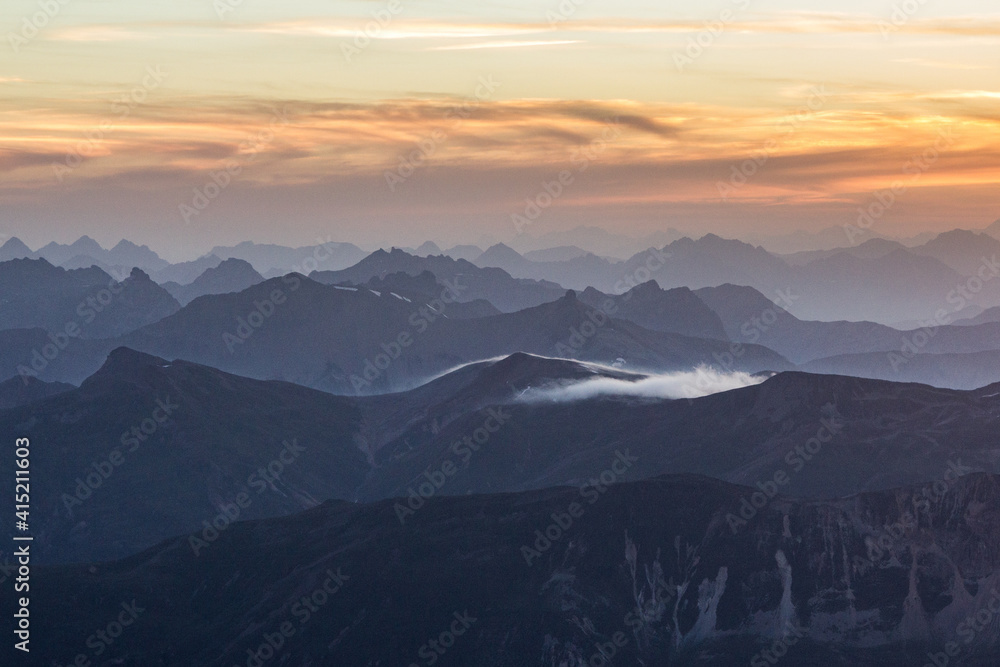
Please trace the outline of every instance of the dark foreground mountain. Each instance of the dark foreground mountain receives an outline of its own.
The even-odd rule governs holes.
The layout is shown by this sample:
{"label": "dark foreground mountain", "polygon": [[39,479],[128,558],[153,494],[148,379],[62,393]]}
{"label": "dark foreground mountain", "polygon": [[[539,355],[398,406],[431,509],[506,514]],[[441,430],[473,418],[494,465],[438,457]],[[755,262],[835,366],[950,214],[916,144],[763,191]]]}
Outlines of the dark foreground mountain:
{"label": "dark foreground mountain", "polygon": [[[667,477],[618,485],[596,478],[583,488],[560,488],[520,494],[430,499],[401,525],[392,500],[366,506],[334,501],[290,518],[228,525],[208,539],[201,533],[172,540],[118,563],[34,569],[31,625],[46,641],[31,644],[36,664],[71,664],[76,657],[124,666],[287,665],[545,665],[753,665],[899,667],[927,664],[992,665],[1000,644],[995,613],[1000,599],[1000,479],[977,474],[928,485],[823,502],[771,498],[745,520],[737,517],[756,490],[696,477]],[[620,481],[621,459],[608,459],[602,474]],[[2,614],[13,615],[12,596],[3,596]]]}
{"label": "dark foreground mountain", "polygon": [[1000,350],[951,354],[933,353],[913,345],[913,332],[905,338],[897,349],[886,352],[841,355],[812,361],[803,365],[801,369],[813,373],[848,374],[858,377],[887,380],[897,382],[921,382],[940,387],[959,389],[972,389],[996,382],[1000,374]]}
{"label": "dark foreground mountain", "polygon": [[[566,392],[535,390],[569,383],[529,379],[493,381],[490,395],[470,384],[455,393],[463,399],[459,403],[440,397],[424,398],[426,406],[406,429],[372,428],[363,435],[380,473],[366,479],[357,496],[363,500],[413,495],[433,472],[454,464],[462,474],[449,477],[441,492],[452,494],[531,490],[565,484],[580,485],[598,473],[617,452],[627,450],[638,459],[633,471],[638,478],[670,473],[695,473],[746,485],[778,483],[784,493],[805,497],[835,497],[941,479],[952,470],[1000,472],[995,459],[1000,448],[1000,385],[969,392],[834,376],[782,373],[760,384],[688,400],[671,400],[643,391],[643,384],[612,383],[603,394],[594,393],[574,398]],[[499,379],[519,374],[518,367],[538,363],[516,355],[493,365],[489,372]],[[682,396],[704,385],[699,377],[675,384],[672,394]],[[497,393],[497,385],[506,388],[506,398]],[[550,369],[539,377],[558,375]]]}
{"label": "dark foreground mountain", "polygon": [[[645,377],[605,367],[520,354],[497,361],[472,364],[407,393],[357,398],[339,397],[284,383],[245,379],[187,362],[165,360],[124,349],[115,351],[101,370],[78,388],[0,413],[0,430],[32,440],[32,496],[36,562],[73,562],[124,557],[170,536],[198,530],[229,512],[249,519],[286,515],[331,499],[370,501],[403,496],[402,516],[422,496],[538,490],[553,486],[586,484],[622,455],[629,460],[627,480],[636,480],[669,473],[696,473],[790,495],[832,497],[938,480],[959,472],[998,472],[1000,387],[964,392],[838,377],[783,373],[757,385],[689,400],[668,398],[706,387],[696,378]],[[0,478],[0,494],[13,495],[13,476]],[[2,535],[12,533],[11,517],[0,515]]]}
{"label": "dark foreground mountain", "polygon": [[[464,416],[511,399],[512,381],[531,384],[588,377],[631,377],[621,372],[601,371],[564,361],[516,362],[493,371],[495,364],[475,364],[413,392],[361,400],[344,398],[286,383],[251,380],[183,361],[169,361],[123,348],[114,350],[101,369],[77,388],[13,379],[0,385],[0,399],[12,408],[0,411],[0,430],[31,439],[35,551],[38,561],[58,562],[121,558],[173,535],[193,530],[234,506],[244,519],[287,515],[332,498],[354,499],[367,477],[381,474],[373,455],[380,444],[426,431],[433,420],[445,426],[446,411]],[[2,492],[15,493],[10,478],[0,481]],[[3,517],[0,526],[6,535],[13,526]],[[245,506],[238,503],[242,493],[249,499]]]}
{"label": "dark foreground mountain", "polygon": [[[294,385],[247,380],[182,361],[170,362],[122,348],[113,352],[103,367],[78,388],[0,413],[0,431],[31,440],[33,526],[36,530],[33,546],[40,561],[91,560],[121,557],[167,537],[194,529],[245,494],[251,501],[239,511],[245,519],[281,515],[317,505],[328,498],[350,498],[370,467],[355,441],[361,417],[359,410],[345,399]],[[1,486],[13,494],[13,487],[5,482]]]}

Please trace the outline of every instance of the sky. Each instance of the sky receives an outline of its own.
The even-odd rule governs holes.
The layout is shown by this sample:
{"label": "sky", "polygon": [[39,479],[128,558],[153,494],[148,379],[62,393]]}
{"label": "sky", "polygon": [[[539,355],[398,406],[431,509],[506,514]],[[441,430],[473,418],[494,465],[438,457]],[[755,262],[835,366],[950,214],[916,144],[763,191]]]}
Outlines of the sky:
{"label": "sky", "polygon": [[87,234],[108,246],[125,237],[177,258],[195,256],[214,245],[249,240],[299,246],[329,239],[371,246],[482,242],[593,225],[637,237],[671,227],[693,235],[756,236],[857,224],[861,210],[875,211],[869,228],[890,236],[986,226],[1000,217],[1000,12],[968,0],[847,1],[733,0],[678,2],[583,0],[460,3],[450,0],[145,0],[4,0],[0,13],[0,237],[17,236],[33,247]]}

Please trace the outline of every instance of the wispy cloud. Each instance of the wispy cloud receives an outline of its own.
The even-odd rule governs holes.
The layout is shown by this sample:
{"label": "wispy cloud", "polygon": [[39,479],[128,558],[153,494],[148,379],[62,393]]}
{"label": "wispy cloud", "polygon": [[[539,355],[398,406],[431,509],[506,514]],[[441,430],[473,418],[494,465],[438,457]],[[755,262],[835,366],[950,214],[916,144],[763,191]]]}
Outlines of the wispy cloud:
{"label": "wispy cloud", "polygon": [[[397,18],[383,28],[370,34],[368,38],[387,40],[471,39],[565,33],[636,34],[698,33],[706,29],[705,20],[640,21],[629,19],[569,20],[551,24],[546,21],[528,22],[479,22]],[[226,33],[264,34],[295,37],[305,36],[339,38],[354,37],[365,29],[365,20],[357,17],[341,16],[266,22],[238,22],[180,21],[116,23],[97,23],[53,29],[44,38],[71,41],[126,41],[162,37],[174,31],[196,31],[212,34]],[[736,17],[725,29],[733,34],[807,34],[880,33],[888,17],[883,15],[809,12],[775,12]],[[992,18],[955,17],[951,18],[913,19],[893,29],[898,34],[1000,37],[1000,21]]]}
{"label": "wispy cloud", "polygon": [[171,26],[167,24],[157,30],[157,26],[145,24],[141,25],[130,25],[98,24],[66,27],[55,29],[44,36],[54,41],[94,43],[92,42],[102,42],[144,41],[164,36],[164,29],[169,30]]}
{"label": "wispy cloud", "polygon": [[931,68],[940,69],[963,70],[969,71],[982,70],[991,70],[991,66],[984,64],[939,61],[920,58],[897,58],[890,61],[894,63],[908,64]]}
{"label": "wispy cloud", "polygon": [[[371,39],[399,40],[404,39],[459,39],[516,36],[549,31],[547,27],[535,24],[492,24],[453,22],[408,21],[399,19],[367,36]],[[270,34],[292,36],[355,37],[364,27],[364,22],[351,18],[246,24],[233,24],[225,29],[234,32]]]}
{"label": "wispy cloud", "polygon": [[556,46],[578,44],[582,40],[553,40],[543,41],[506,41],[484,42],[469,44],[433,47],[431,50],[440,51],[457,51],[468,50],[522,48]]}
{"label": "wispy cloud", "polygon": [[649,376],[634,381],[602,377],[546,387],[529,389],[518,398],[520,402],[534,403],[543,402],[571,402],[616,396],[658,399],[676,399],[695,398],[760,384],[767,378],[760,376],[755,377],[745,373],[722,373],[709,368],[701,368],[697,370]]}

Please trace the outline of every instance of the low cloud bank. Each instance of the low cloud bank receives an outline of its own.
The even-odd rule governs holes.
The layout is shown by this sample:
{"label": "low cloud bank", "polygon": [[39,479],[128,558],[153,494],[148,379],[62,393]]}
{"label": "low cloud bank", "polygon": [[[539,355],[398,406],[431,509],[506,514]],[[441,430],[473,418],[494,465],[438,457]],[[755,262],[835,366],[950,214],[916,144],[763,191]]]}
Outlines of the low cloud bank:
{"label": "low cloud bank", "polygon": [[723,373],[709,368],[700,368],[693,371],[653,375],[634,381],[600,377],[562,385],[527,390],[518,399],[523,402],[565,402],[585,400],[605,396],[626,396],[665,399],[678,399],[695,398],[759,384],[766,379],[741,372]]}

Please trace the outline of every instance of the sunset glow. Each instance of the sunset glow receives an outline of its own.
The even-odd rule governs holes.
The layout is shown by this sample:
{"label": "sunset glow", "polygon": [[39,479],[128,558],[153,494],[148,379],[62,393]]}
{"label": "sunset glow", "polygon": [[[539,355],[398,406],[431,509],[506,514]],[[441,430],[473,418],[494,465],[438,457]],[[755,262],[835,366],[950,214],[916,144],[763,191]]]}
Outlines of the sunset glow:
{"label": "sunset glow", "polygon": [[[815,3],[771,2],[766,7],[739,0],[672,12],[650,3],[530,2],[513,9],[480,9],[445,1],[431,7],[405,2],[272,3],[230,0],[142,4],[69,1],[29,39],[38,4],[17,0],[0,11],[6,41],[0,64],[0,231],[35,243],[44,239],[39,224],[64,242],[86,230],[107,243],[126,236],[169,249],[183,233],[188,248],[245,238],[305,243],[329,234],[360,243],[503,240],[515,234],[509,216],[560,170],[587,167],[541,222],[550,231],[591,223],[639,235],[668,225],[696,235],[710,231],[738,236],[751,221],[756,231],[816,230],[845,223],[879,189],[904,180],[908,194],[882,223],[887,235],[984,227],[998,217],[1000,124],[997,57],[1000,17],[971,2],[921,6],[912,16],[887,4],[840,3],[841,13],[821,12]],[[180,211],[228,160],[240,170],[210,208],[187,221]],[[414,169],[402,184],[390,183],[402,161]],[[743,184],[734,171],[750,159],[757,166]],[[608,126],[616,129],[613,141],[600,140]]]}

